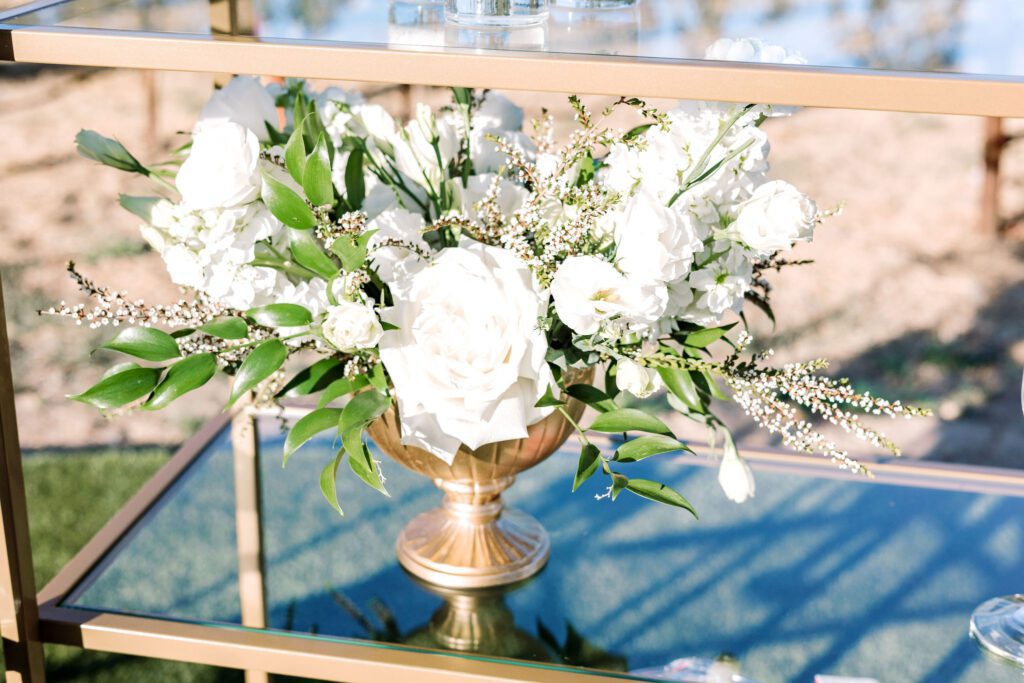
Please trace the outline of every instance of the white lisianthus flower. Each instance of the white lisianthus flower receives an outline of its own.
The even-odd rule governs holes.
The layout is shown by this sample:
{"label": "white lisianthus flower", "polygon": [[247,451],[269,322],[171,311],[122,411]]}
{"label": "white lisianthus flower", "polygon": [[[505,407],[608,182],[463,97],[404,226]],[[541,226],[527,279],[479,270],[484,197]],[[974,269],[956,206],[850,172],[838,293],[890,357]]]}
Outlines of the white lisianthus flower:
{"label": "white lisianthus flower", "polygon": [[330,87],[315,96],[318,114],[331,141],[335,147],[340,146],[342,138],[348,131],[348,127],[353,115],[352,106],[364,104],[364,99],[360,93],[346,91],[337,87]]}
{"label": "white lisianthus flower", "polygon": [[415,275],[408,290],[395,295],[395,307],[382,311],[381,318],[398,329],[385,331],[379,345],[380,357],[394,384],[402,427],[402,443],[425,449],[450,464],[461,443],[473,449],[488,443],[527,437],[527,427],[549,415],[552,408],[538,409],[534,405],[554,381],[545,359],[548,343],[536,324],[547,308],[547,294],[538,288],[528,267],[506,250],[464,239],[459,247],[442,250],[432,264]]}
{"label": "white lisianthus flower", "polygon": [[215,91],[201,112],[199,119],[201,125],[216,120],[233,122],[243,126],[255,134],[260,141],[269,141],[268,123],[276,128],[279,124],[279,115],[273,98],[257,78],[248,76],[235,76],[222,88]]}
{"label": "white lisianthus flower", "polygon": [[397,126],[395,120],[382,106],[373,104],[353,105],[352,116],[348,123],[349,129],[358,136],[368,138],[373,145],[387,152],[391,150],[398,137]]}
{"label": "white lisianthus flower", "polygon": [[418,103],[416,113],[416,117],[407,124],[393,146],[397,169],[418,184],[437,192],[444,175],[444,170],[458,152],[460,143],[456,129],[449,121],[436,118],[427,104]]}
{"label": "white lisianthus flower", "polygon": [[259,141],[251,131],[239,124],[222,120],[211,120],[197,126],[189,155],[179,170],[176,179],[176,186],[186,206],[196,210],[236,207],[250,202],[259,197],[262,184],[259,160]]}
{"label": "white lisianthus flower", "polygon": [[327,316],[322,326],[324,338],[342,352],[371,348],[377,345],[383,334],[383,329],[373,307],[369,305],[342,300],[335,306],[328,307]]}
{"label": "white lisianthus flower", "polygon": [[522,127],[524,120],[524,111],[504,95],[494,91],[488,91],[479,107],[473,112],[472,123],[473,128],[494,131],[519,131]]}
{"label": "white lisianthus flower", "polygon": [[422,215],[397,208],[385,211],[367,224],[367,229],[378,231],[369,239],[368,250],[370,263],[382,280],[393,288],[400,289],[409,286],[412,276],[427,265],[425,257],[432,252],[422,235],[425,225]]}
{"label": "white lisianthus flower", "polygon": [[727,498],[736,503],[742,503],[755,496],[756,488],[756,483],[750,466],[744,459],[740,457],[731,438],[726,436],[723,456],[718,475],[718,481]]}
{"label": "white lisianthus flower", "polygon": [[[696,291],[697,299],[694,304],[684,317],[700,324],[705,324],[719,320],[728,311],[738,312],[742,306],[745,294],[750,288],[752,276],[752,265],[739,249],[733,249],[727,256],[690,275],[689,284]],[[712,250],[720,250],[720,243],[716,243]]]}
{"label": "white lisianthus flower", "polygon": [[471,176],[463,188],[461,181],[451,181],[451,185],[455,193],[463,214],[472,221],[477,222],[481,220],[478,209],[480,202],[486,198],[493,186],[497,183],[496,203],[503,217],[509,218],[525,204],[529,196],[529,192],[523,187],[505,178],[492,173],[484,173]]}
{"label": "white lisianthus flower", "polygon": [[739,212],[730,229],[744,243],[759,255],[764,256],[792,247],[794,243],[812,240],[817,213],[817,206],[813,201],[787,182],[776,180],[757,187],[752,196],[740,205]]}
{"label": "white lisianthus flower", "polygon": [[631,332],[642,333],[650,329],[663,315],[668,302],[668,293],[664,284],[626,277],[611,264],[595,256],[574,256],[565,260],[558,268],[552,282],[551,290],[556,312],[563,323],[579,334],[588,335],[602,331],[609,336],[617,336]]}
{"label": "white lisianthus flower", "polygon": [[662,388],[663,382],[657,370],[643,367],[634,361],[626,358],[621,358],[616,363],[616,385],[620,388],[641,399],[648,397]]}
{"label": "white lisianthus flower", "polygon": [[621,271],[631,277],[646,277],[668,283],[686,276],[690,271],[695,253],[703,251],[704,246],[698,235],[697,221],[691,215],[666,206],[656,198],[640,191],[609,218],[615,224],[616,252],[616,263]]}

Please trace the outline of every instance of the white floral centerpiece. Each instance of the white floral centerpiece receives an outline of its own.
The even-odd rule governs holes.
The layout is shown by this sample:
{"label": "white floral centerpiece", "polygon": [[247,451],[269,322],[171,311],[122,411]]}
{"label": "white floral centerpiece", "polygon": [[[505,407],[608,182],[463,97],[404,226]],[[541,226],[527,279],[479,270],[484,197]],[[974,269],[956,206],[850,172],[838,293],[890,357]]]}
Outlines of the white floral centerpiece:
{"label": "white floral centerpiece", "polygon": [[[681,493],[661,484],[627,477],[628,464],[656,454],[689,450],[654,413],[619,406],[620,391],[642,398],[665,388],[673,408],[708,428],[711,444],[724,443],[720,480],[727,495],[738,502],[754,494],[753,478],[712,406],[716,400],[734,399],[756,422],[799,451],[819,452],[857,473],[865,468],[801,417],[804,410],[892,452],[897,447],[858,419],[856,412],[910,417],[923,411],[855,391],[844,381],[820,376],[823,360],[771,368],[767,353],[751,354],[749,335],[737,329],[745,302],[771,314],[765,273],[789,264],[780,254],[810,239],[823,215],[809,198],[785,181],[767,179],[769,142],[760,125],[767,117],[788,113],[770,106],[697,103],[661,113],[635,98],[621,98],[599,116],[571,97],[577,125],[566,142],[557,142],[547,113],[526,125],[522,111],[499,93],[455,89],[452,103],[435,112],[422,103],[405,123],[351,91],[313,91],[300,80],[273,87],[239,76],[212,97],[174,166],[146,167],[115,141],[84,131],[76,139],[82,153],[107,165],[148,176],[162,189],[158,197],[121,197],[121,204],[143,218],[142,235],[164,259],[171,279],[194,295],[170,306],[148,306],[72,273],[96,307],[62,305],[50,311],[91,325],[122,327],[106,347],[145,362],[120,364],[75,399],[103,409],[158,409],[207,382],[220,369],[234,376],[230,403],[259,388],[277,397],[318,395],[318,407],[294,424],[285,445],[285,458],[320,431],[340,429],[343,446],[320,480],[325,496],[340,513],[333,479],[343,458],[362,480],[384,492],[383,478],[363,439],[364,430],[396,402],[402,441],[450,464],[460,448],[526,438],[529,427],[558,411],[574,424],[582,449],[573,489],[595,474],[607,477],[609,498],[626,491],[693,511]],[[717,58],[777,52],[754,41],[715,44],[708,55]],[[638,125],[626,131],[606,127],[603,117],[618,107],[633,109]],[[601,453],[587,433],[633,433],[611,453]],[[570,398],[594,408],[597,416],[584,427],[565,411]],[[569,371],[599,367],[602,382],[567,383]],[[292,356],[310,361],[286,382],[281,369]]]}

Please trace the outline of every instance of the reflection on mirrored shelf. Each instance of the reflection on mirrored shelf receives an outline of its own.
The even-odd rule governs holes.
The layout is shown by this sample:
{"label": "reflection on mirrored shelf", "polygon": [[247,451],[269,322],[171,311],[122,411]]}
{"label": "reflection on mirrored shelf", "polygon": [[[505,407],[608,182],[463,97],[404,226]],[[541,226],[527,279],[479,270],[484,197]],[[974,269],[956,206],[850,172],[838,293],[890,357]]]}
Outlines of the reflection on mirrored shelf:
{"label": "reflection on mirrored shelf", "polygon": [[[281,469],[282,434],[277,420],[260,421],[261,526],[264,544],[263,575],[268,628],[306,637],[353,639],[527,661],[534,666],[578,666],[612,673],[689,666],[695,671],[716,661],[754,682],[808,681],[818,674],[870,677],[882,681],[951,683],[1020,681],[1019,671],[984,657],[968,637],[966,625],[973,608],[985,598],[1018,590],[1024,557],[1024,495],[997,495],[875,483],[862,479],[820,479],[808,474],[759,470],[757,498],[741,506],[723,499],[714,468],[697,456],[645,460],[640,475],[663,480],[686,494],[701,514],[700,522],[680,511],[635,499],[595,500],[597,485],[570,494],[576,458],[570,447],[523,476],[508,494],[509,502],[537,517],[551,533],[552,555],[548,566],[533,580],[499,591],[447,591],[418,583],[402,570],[394,557],[394,540],[409,518],[436,505],[440,494],[428,481],[384,460],[390,500],[342,475],[338,491],[347,515],[340,519],[322,500],[316,480],[337,447],[329,437],[311,441]],[[220,625],[241,624],[229,434],[221,433],[161,500],[67,599],[64,605]]]}
{"label": "reflection on mirrored shelf", "polygon": [[[586,54],[606,54],[669,59],[699,59],[716,38],[755,36],[797,51],[816,66],[955,72],[1024,78],[1024,3],[1004,0],[666,0],[644,0],[622,9],[585,9],[555,4],[546,23],[521,29],[472,29],[445,24],[443,4],[373,0],[253,0],[255,36],[262,38],[357,43],[404,49],[436,49],[444,46]],[[210,34],[207,0],[70,0],[8,20],[13,24],[117,29],[206,35]]]}

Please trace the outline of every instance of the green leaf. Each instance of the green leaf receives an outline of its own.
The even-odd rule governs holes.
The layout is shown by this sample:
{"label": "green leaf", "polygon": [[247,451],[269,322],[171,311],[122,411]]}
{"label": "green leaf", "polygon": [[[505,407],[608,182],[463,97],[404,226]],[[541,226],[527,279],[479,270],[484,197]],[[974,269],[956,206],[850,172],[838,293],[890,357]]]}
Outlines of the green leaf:
{"label": "green leaf", "polygon": [[206,334],[223,339],[232,340],[236,340],[245,339],[248,335],[248,326],[243,319],[236,317],[218,317],[202,325],[199,329]]}
{"label": "green leaf", "polygon": [[339,379],[331,383],[324,391],[318,403],[318,407],[322,408],[338,398],[352,393],[366,386],[368,382],[365,376],[360,375],[350,379]]}
{"label": "green leaf", "polygon": [[365,183],[363,173],[363,153],[361,149],[357,149],[351,153],[346,163],[345,176],[346,198],[352,210],[356,210],[362,207],[365,197]]}
{"label": "green leaf", "polygon": [[346,235],[340,236],[334,240],[331,250],[341,259],[343,268],[348,272],[352,272],[362,268],[366,260],[369,240],[375,234],[377,230],[369,230],[356,237]]}
{"label": "green leaf", "polygon": [[382,392],[386,391],[387,387],[387,379],[385,373],[385,369],[382,363],[378,362],[372,368],[368,376],[370,385]]}
{"label": "green leaf", "polygon": [[119,170],[138,173],[148,176],[151,172],[144,166],[118,141],[101,135],[92,130],[82,130],[75,136],[75,142],[79,153],[83,156]]}
{"label": "green leaf", "polygon": [[139,368],[140,366],[136,363],[130,361],[126,361],[115,365],[110,368],[102,375],[101,380],[129,369]]}
{"label": "green leaf", "polygon": [[551,386],[549,384],[543,396],[535,403],[535,407],[541,408],[546,407],[566,406],[565,402],[555,398],[552,392]]}
{"label": "green leaf", "polygon": [[349,455],[348,461],[350,468],[363,482],[387,496],[391,497],[384,485],[378,468],[365,444],[360,441],[361,446],[357,448],[346,446],[346,451]]}
{"label": "green leaf", "polygon": [[159,380],[163,369],[134,367],[105,377],[84,392],[68,397],[74,400],[89,404],[101,409],[111,409],[119,407],[141,398],[153,390]]}
{"label": "green leaf", "polygon": [[685,340],[685,345],[695,348],[704,348],[721,338],[737,324],[732,322],[731,324],[719,327],[709,328],[699,330],[688,335]]}
{"label": "green leaf", "polygon": [[342,516],[345,516],[337,498],[336,478],[338,468],[344,456],[344,450],[340,450],[332,461],[325,467],[320,476],[320,487],[323,495],[329,504]]}
{"label": "green leaf", "polygon": [[630,479],[626,486],[629,491],[637,495],[650,500],[686,509],[696,518],[698,518],[697,512],[689,502],[680,494],[670,487],[664,484],[644,479]]}
{"label": "green leaf", "polygon": [[311,229],[317,225],[316,218],[304,199],[290,188],[267,173],[264,172],[261,198],[273,215],[286,225],[293,228],[305,230]]}
{"label": "green leaf", "polygon": [[284,467],[291,455],[314,436],[319,433],[337,427],[342,413],[341,409],[322,408],[312,411],[296,421],[290,430],[286,438],[283,451],[282,467]]}
{"label": "green leaf", "polygon": [[613,502],[618,496],[620,492],[628,487],[630,480],[625,476],[615,472],[611,472],[612,482],[611,494]]}
{"label": "green leaf", "polygon": [[615,409],[616,407],[610,397],[602,391],[590,385],[581,383],[572,385],[565,388],[568,395],[601,412],[607,412]]}
{"label": "green leaf", "polygon": [[251,308],[245,312],[246,316],[254,320],[257,324],[267,327],[299,327],[311,324],[313,317],[309,310],[302,306],[296,304],[280,303]]}
{"label": "green leaf", "polygon": [[673,438],[662,435],[640,437],[627,441],[618,448],[614,460],[621,462],[635,462],[657,454],[682,450],[691,451],[686,445]]}
{"label": "green leaf", "polygon": [[292,396],[303,396],[319,392],[327,388],[334,382],[343,378],[344,372],[344,363],[334,358],[324,358],[297,373],[278,393],[277,397]]}
{"label": "green leaf", "polygon": [[321,133],[313,150],[307,158],[302,176],[302,186],[311,203],[317,206],[334,204],[334,190],[330,163],[325,136]]}
{"label": "green leaf", "polygon": [[689,410],[702,414],[706,413],[702,399],[688,371],[680,369],[663,367],[658,369],[660,375],[669,391],[681,401]]}
{"label": "green leaf", "polygon": [[181,328],[171,332],[170,334],[175,340],[190,336],[196,332],[195,328]]}
{"label": "green leaf", "polygon": [[339,267],[326,254],[309,230],[299,230],[288,228],[289,248],[295,262],[314,272],[326,280],[332,279],[339,271]]}
{"label": "green leaf", "polygon": [[103,345],[102,348],[120,352],[149,361],[158,362],[178,357],[180,353],[178,345],[174,338],[165,332],[151,327],[131,327],[123,330],[117,334],[115,338]]}
{"label": "green leaf", "polygon": [[710,395],[719,400],[728,400],[729,398],[720,388],[714,378],[708,370],[701,370],[701,374],[704,378],[708,388]]}
{"label": "green leaf", "polygon": [[236,374],[228,405],[232,405],[243,395],[278,370],[284,362],[288,354],[288,349],[280,340],[270,339],[255,347],[242,363]]}
{"label": "green leaf", "polygon": [[630,141],[640,137],[655,124],[650,123],[636,126],[627,132],[623,137],[624,140]]}
{"label": "green leaf", "polygon": [[339,425],[339,432],[343,435],[357,426],[361,430],[378,418],[387,410],[391,403],[391,399],[378,391],[371,390],[357,394],[345,407]]}
{"label": "green leaf", "polygon": [[295,128],[289,139],[285,149],[285,165],[288,172],[295,182],[301,185],[306,162],[307,152],[303,138],[304,132],[304,120],[297,119]]}
{"label": "green leaf", "polygon": [[119,203],[122,207],[143,220],[149,222],[151,219],[151,214],[153,206],[160,201],[160,197],[140,196],[132,196],[124,194],[119,194]]}
{"label": "green leaf", "polygon": [[472,90],[464,87],[451,87],[454,103],[467,107],[471,105],[472,99]]}
{"label": "green leaf", "polygon": [[166,375],[142,407],[147,410],[158,410],[166,406],[181,396],[206,384],[217,373],[217,364],[213,353],[205,353],[182,359],[170,367]]}
{"label": "green leaf", "polygon": [[588,479],[596,472],[599,465],[600,455],[600,450],[592,444],[587,443],[582,446],[577,469],[574,479],[572,491],[574,492]]}
{"label": "green leaf", "polygon": [[640,431],[658,434],[671,435],[671,431],[660,419],[641,410],[628,408],[612,410],[598,415],[588,429],[595,431],[607,433],[622,433],[632,431]]}

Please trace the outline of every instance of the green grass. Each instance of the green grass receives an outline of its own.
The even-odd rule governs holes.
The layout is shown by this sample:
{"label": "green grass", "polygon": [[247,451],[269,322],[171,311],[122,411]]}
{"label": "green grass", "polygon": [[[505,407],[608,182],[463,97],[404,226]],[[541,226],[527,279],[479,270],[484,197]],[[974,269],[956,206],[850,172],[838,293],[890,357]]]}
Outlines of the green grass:
{"label": "green grass", "polygon": [[[116,450],[34,453],[25,457],[24,467],[37,588],[43,586],[169,457],[169,452],[158,449],[142,450]],[[93,652],[62,646],[46,646],[47,672],[51,681],[112,683],[129,682],[222,682],[243,680],[240,672],[201,666]]]}

